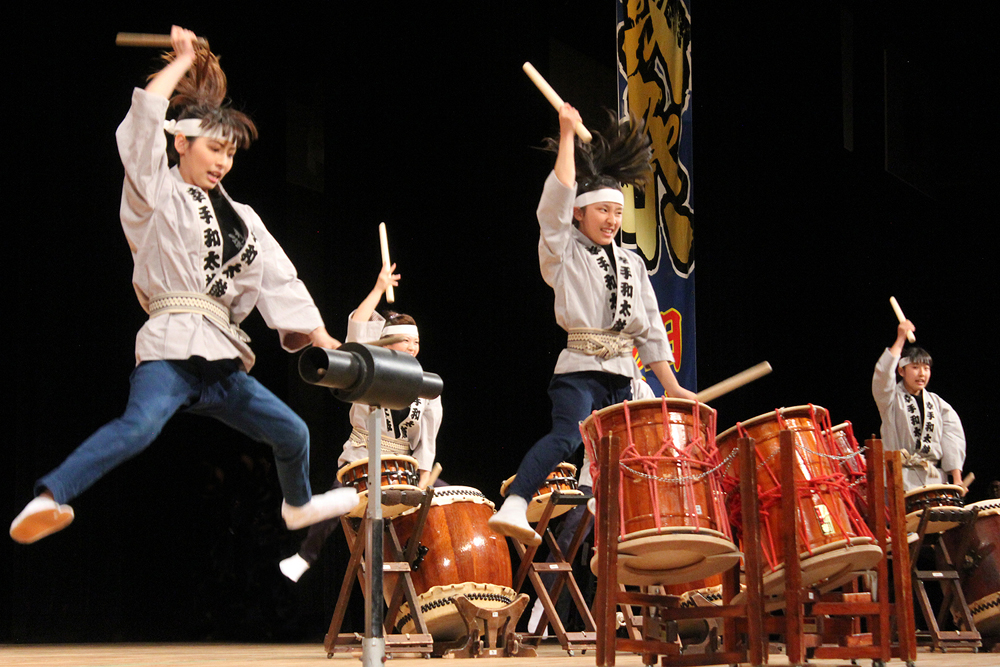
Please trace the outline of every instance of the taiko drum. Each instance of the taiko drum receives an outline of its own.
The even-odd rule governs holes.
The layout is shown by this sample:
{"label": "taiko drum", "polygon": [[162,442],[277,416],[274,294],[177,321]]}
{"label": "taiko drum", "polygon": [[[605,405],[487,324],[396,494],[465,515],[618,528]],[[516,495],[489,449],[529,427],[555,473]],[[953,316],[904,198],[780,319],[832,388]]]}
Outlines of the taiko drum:
{"label": "taiko drum", "polygon": [[[413,457],[397,455],[383,455],[381,459],[381,472],[378,479],[382,489],[418,490],[417,485],[419,478],[418,463]],[[360,499],[359,504],[347,515],[356,518],[364,516],[367,506],[369,485],[373,484],[369,474],[369,459],[365,458],[353,462],[343,467],[338,471],[337,478],[344,486],[354,487],[358,492]],[[409,509],[409,505],[382,505],[383,517],[389,518]]]}
{"label": "taiko drum", "polygon": [[593,413],[580,427],[589,456],[594,458],[603,436],[618,436],[620,443],[619,467],[615,472],[620,475],[620,538],[617,546],[620,583],[640,585],[685,583],[713,575],[732,567],[741,556],[732,540],[717,471],[720,461],[715,442],[716,412],[709,406],[684,399],[661,398],[626,402]]}
{"label": "taiko drum", "polygon": [[[421,538],[416,560],[411,564],[412,578],[424,619],[436,641],[456,639],[464,635],[467,629],[453,602],[455,595],[464,595],[473,603],[482,608],[498,608],[510,604],[517,596],[511,587],[512,577],[511,561],[505,538],[489,529],[487,522],[494,513],[494,506],[475,488],[463,486],[437,487]],[[416,526],[417,510],[412,510],[392,520],[400,541],[405,548]],[[412,632],[415,626],[407,604],[403,604],[397,626],[403,632]]]}
{"label": "taiko drum", "polygon": [[[841,466],[838,451],[831,441],[828,411],[819,406],[805,405],[776,410],[743,422],[721,434],[718,439],[720,454],[724,456],[736,450],[738,437],[750,437],[754,439],[762,531],[761,542],[766,561],[764,581],[765,594],[774,594],[784,582],[783,537],[790,528],[782,523],[781,500],[788,491],[781,487],[781,466],[792,466],[795,484],[797,538],[803,586],[843,578],[846,574],[867,569],[876,563],[883,554],[850,497],[848,478]],[[723,483],[729,493],[727,502],[735,533],[743,526],[738,474],[742,465],[738,461],[727,468]],[[791,431],[795,451],[794,460],[785,462],[780,451],[779,434],[783,430]]]}

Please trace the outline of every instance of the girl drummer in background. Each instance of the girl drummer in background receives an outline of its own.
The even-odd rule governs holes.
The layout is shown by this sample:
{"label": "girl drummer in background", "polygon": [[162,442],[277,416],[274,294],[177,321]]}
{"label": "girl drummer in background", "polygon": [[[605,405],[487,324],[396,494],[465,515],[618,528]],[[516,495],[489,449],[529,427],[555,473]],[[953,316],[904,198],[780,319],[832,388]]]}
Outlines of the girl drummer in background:
{"label": "girl drummer in background", "polygon": [[929,485],[948,484],[962,486],[961,475],[966,453],[965,433],[960,418],[950,404],[926,389],[931,375],[932,357],[923,349],[915,346],[904,349],[907,334],[916,330],[912,322],[905,320],[897,326],[897,335],[893,345],[885,350],[876,364],[872,382],[872,391],[882,420],[881,435],[887,451],[900,450],[904,451],[903,480],[906,491]]}
{"label": "girl drummer in background", "polygon": [[[419,398],[403,410],[382,409],[384,434],[382,440],[382,455],[407,455],[416,459],[419,473],[418,484],[422,487],[426,484],[435,461],[437,436],[442,418],[442,400],[438,397],[430,400]],[[420,337],[415,321],[411,316],[390,311],[384,317],[375,310],[389,286],[397,287],[400,276],[393,273],[396,265],[384,265],[378,276],[376,285],[349,318],[346,341],[378,344],[384,347],[417,356],[420,348]],[[280,568],[287,577],[295,582],[318,559],[324,543],[340,523],[336,519],[312,525],[297,554],[281,561]],[[350,410],[351,434],[338,461],[340,467],[367,458],[367,421],[375,407],[355,403]]]}
{"label": "girl drummer in background", "polygon": [[502,508],[489,522],[492,529],[530,545],[540,544],[541,538],[530,526],[525,515],[528,501],[555,465],[567,459],[581,444],[579,425],[591,412],[631,398],[630,383],[633,373],[632,347],[637,347],[644,364],[654,371],[669,396],[694,399],[694,394],[680,386],[670,366],[673,358],[656,299],[642,259],[613,243],[621,225],[624,202],[621,183],[639,184],[649,175],[649,140],[635,123],[614,123],[590,145],[576,144],[575,129],[582,117],[567,103],[560,110],[560,135],[548,145],[557,149],[555,168],[546,181],[537,214],[540,226],[539,259],[543,279],[554,289],[556,322],[569,333],[568,347],[560,353],[548,391],[552,402],[552,431],[533,446],[522,461]]}

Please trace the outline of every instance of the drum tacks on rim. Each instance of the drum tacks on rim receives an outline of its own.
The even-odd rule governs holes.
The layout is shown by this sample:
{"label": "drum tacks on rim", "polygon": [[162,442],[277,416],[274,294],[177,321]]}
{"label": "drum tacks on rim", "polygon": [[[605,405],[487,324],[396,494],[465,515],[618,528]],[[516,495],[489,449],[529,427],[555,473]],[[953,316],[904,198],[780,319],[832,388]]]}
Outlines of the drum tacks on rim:
{"label": "drum tacks on rim", "polygon": [[[382,455],[381,460],[381,490],[409,490],[421,492],[416,485],[419,480],[418,463],[413,457],[394,455]],[[368,458],[364,458],[346,465],[338,471],[337,478],[344,486],[353,486],[358,492],[360,499],[358,505],[347,516],[357,518],[363,517],[367,509],[369,481]],[[383,517],[390,518],[410,509],[410,505],[383,505]]]}

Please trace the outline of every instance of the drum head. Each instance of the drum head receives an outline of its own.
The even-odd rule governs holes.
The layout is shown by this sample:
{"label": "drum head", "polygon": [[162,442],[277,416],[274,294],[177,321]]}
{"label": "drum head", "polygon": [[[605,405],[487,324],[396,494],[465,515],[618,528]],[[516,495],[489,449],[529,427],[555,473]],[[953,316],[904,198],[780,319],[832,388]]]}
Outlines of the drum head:
{"label": "drum head", "polygon": [[[618,544],[618,579],[621,584],[638,585],[679,584],[703,579],[727,570],[737,564],[742,556],[733,542],[710,531],[703,530],[698,532],[659,534],[646,535],[624,540]],[[598,559],[596,554],[591,562],[592,572],[597,573]],[[648,534],[655,531],[642,531]]]}
{"label": "drum head", "polygon": [[[741,426],[745,429],[764,423],[777,420],[776,416],[776,412],[780,413],[784,419],[810,417],[811,414],[809,405],[800,405],[786,408],[780,408],[776,411],[773,411],[759,415],[749,420],[741,422],[718,435],[717,442],[722,442],[722,440],[731,437],[736,437],[738,429]],[[827,414],[827,410],[819,405],[812,406],[818,421]]]}
{"label": "drum head", "polygon": [[[813,585],[826,580],[831,581],[841,578],[841,585],[863,571],[867,571],[882,558],[882,549],[876,544],[872,544],[872,539],[867,537],[857,537],[826,545],[809,556],[808,552],[800,555],[801,574],[803,587]],[[785,576],[785,569],[783,563],[774,572],[766,570],[763,577],[763,592],[765,596],[783,595]],[[845,579],[849,573],[856,573]],[[825,589],[832,590],[832,586]]]}
{"label": "drum head", "polygon": [[[534,497],[528,505],[526,512],[528,523],[537,523],[541,518],[552,494],[550,492]],[[572,510],[576,506],[570,505],[556,505],[553,509],[551,516],[553,518],[560,516]],[[560,495],[565,496],[584,496],[583,492],[577,489],[560,490]]]}
{"label": "drum head", "polygon": [[[479,608],[486,609],[499,609],[510,605],[518,596],[517,592],[510,588],[489,584],[467,582],[460,584],[441,586],[435,586],[417,597],[425,624],[436,642],[457,640],[468,634],[465,623],[454,602],[456,596],[463,595]],[[396,624],[402,633],[416,633],[416,625],[410,613],[409,605],[405,603],[400,608],[400,614]]]}

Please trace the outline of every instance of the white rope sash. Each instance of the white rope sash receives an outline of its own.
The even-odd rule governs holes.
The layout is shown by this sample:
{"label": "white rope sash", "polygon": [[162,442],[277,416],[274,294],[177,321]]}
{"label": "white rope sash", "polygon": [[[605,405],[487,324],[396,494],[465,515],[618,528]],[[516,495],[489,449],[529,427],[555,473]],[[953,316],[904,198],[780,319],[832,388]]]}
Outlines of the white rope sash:
{"label": "white rope sash", "polygon": [[242,342],[247,343],[251,342],[250,337],[241,329],[237,323],[231,321],[231,315],[228,308],[211,298],[202,294],[190,292],[165,292],[152,297],[149,302],[149,317],[152,318],[167,313],[200,313]]}
{"label": "white rope sash", "polygon": [[[383,435],[381,441],[381,450],[384,455],[410,455],[410,446],[408,441],[399,439],[391,438]],[[355,427],[352,430],[349,440],[355,447],[366,447],[368,443],[368,433],[366,429]]]}
{"label": "white rope sash", "polygon": [[606,360],[621,356],[631,355],[634,345],[634,341],[632,337],[620,332],[596,329],[574,328],[568,330],[567,348]]}

